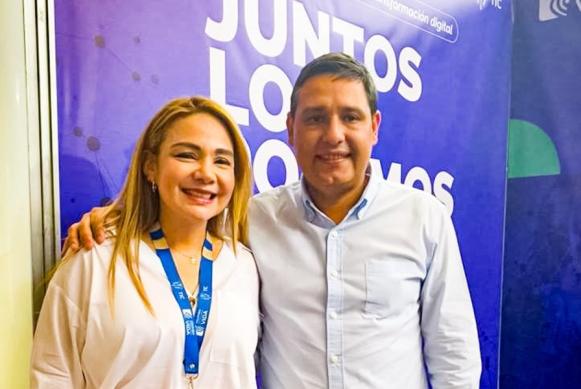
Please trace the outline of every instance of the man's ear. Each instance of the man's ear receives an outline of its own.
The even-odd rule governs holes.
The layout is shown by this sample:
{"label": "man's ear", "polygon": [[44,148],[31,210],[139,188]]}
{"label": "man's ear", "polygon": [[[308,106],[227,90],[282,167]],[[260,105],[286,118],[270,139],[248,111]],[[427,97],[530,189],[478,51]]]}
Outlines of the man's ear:
{"label": "man's ear", "polygon": [[288,139],[288,143],[292,146],[294,147],[294,128],[293,130],[294,122],[294,116],[290,111],[287,115],[286,122]]}
{"label": "man's ear", "polygon": [[381,113],[378,109],[372,116],[372,131],[374,139],[373,144],[377,144],[378,140],[378,133],[381,122]]}
{"label": "man's ear", "polygon": [[149,152],[146,152],[142,169],[143,172],[149,182],[152,183],[156,182],[156,178],[157,172],[156,162],[157,160],[155,155]]}

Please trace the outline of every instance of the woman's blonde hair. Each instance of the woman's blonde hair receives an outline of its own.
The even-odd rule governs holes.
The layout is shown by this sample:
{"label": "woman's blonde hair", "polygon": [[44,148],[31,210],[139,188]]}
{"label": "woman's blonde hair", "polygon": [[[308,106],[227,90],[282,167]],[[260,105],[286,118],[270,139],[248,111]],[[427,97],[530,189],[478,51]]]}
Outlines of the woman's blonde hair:
{"label": "woman's blonde hair", "polygon": [[208,221],[207,229],[213,235],[223,239],[228,236],[232,243],[232,247],[236,250],[237,242],[247,244],[248,234],[247,213],[251,190],[251,175],[250,160],[246,144],[236,123],[223,107],[208,98],[196,96],[189,98],[177,98],[167,103],[151,120],[137,142],[122,191],[106,213],[106,229],[115,235],[113,254],[108,272],[108,299],[112,313],[114,300],[116,262],[118,258],[124,261],[131,279],[142,301],[148,310],[153,314],[153,310],[139,275],[139,245],[143,234],[150,231],[158,219],[160,210],[158,193],[153,191],[144,171],[144,166],[148,158],[159,154],[160,147],[166,137],[168,128],[178,120],[199,113],[210,114],[221,122],[226,129],[233,144],[235,185],[227,209]]}

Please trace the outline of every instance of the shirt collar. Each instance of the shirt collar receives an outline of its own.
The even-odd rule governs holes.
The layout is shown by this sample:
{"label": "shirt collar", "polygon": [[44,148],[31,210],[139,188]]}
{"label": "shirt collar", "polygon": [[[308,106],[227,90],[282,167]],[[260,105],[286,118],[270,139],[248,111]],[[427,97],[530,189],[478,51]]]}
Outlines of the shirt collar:
{"label": "shirt collar", "polygon": [[[369,164],[365,173],[368,178],[368,181],[361,197],[349,211],[346,216],[345,220],[355,217],[359,220],[363,218],[366,212],[373,200],[376,196],[379,188],[381,179],[380,174],[373,169],[371,164]],[[302,176],[301,180],[299,197],[303,205],[305,212],[305,217],[309,222],[313,222],[318,217],[319,217],[329,220],[316,206],[312,200],[307,190],[304,176]]]}

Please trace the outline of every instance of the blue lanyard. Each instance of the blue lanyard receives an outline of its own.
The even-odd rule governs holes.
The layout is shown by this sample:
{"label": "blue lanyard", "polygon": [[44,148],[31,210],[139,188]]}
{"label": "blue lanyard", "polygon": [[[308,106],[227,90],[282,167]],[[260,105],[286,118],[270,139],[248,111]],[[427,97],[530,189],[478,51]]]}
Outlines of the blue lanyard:
{"label": "blue lanyard", "polygon": [[160,259],[171,287],[173,295],[181,310],[184,322],[185,330],[185,338],[184,357],[183,364],[186,375],[190,375],[197,376],[199,371],[199,354],[205,333],[210,312],[212,296],[212,268],[213,262],[211,261],[213,248],[207,233],[203,246],[199,274],[199,284],[195,317],[192,313],[192,307],[180,277],[174,263],[170,250],[164,237],[162,229],[161,228],[150,233],[150,236],[156,249],[156,253]]}

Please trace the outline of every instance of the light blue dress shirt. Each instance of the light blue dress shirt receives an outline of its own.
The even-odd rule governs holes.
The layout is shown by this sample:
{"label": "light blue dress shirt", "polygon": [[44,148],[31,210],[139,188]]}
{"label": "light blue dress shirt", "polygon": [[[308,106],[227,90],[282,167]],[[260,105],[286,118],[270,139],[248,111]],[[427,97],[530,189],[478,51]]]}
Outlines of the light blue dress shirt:
{"label": "light blue dress shirt", "polygon": [[251,204],[250,241],[261,279],[261,306],[263,314],[263,334],[260,348],[263,385],[266,389],[366,388],[425,389],[430,381],[433,388],[478,388],[481,368],[478,338],[473,310],[452,222],[445,209],[435,198],[418,190],[391,183],[371,174],[363,195],[340,223],[336,224],[318,210],[309,197],[302,181],[255,196]]}

